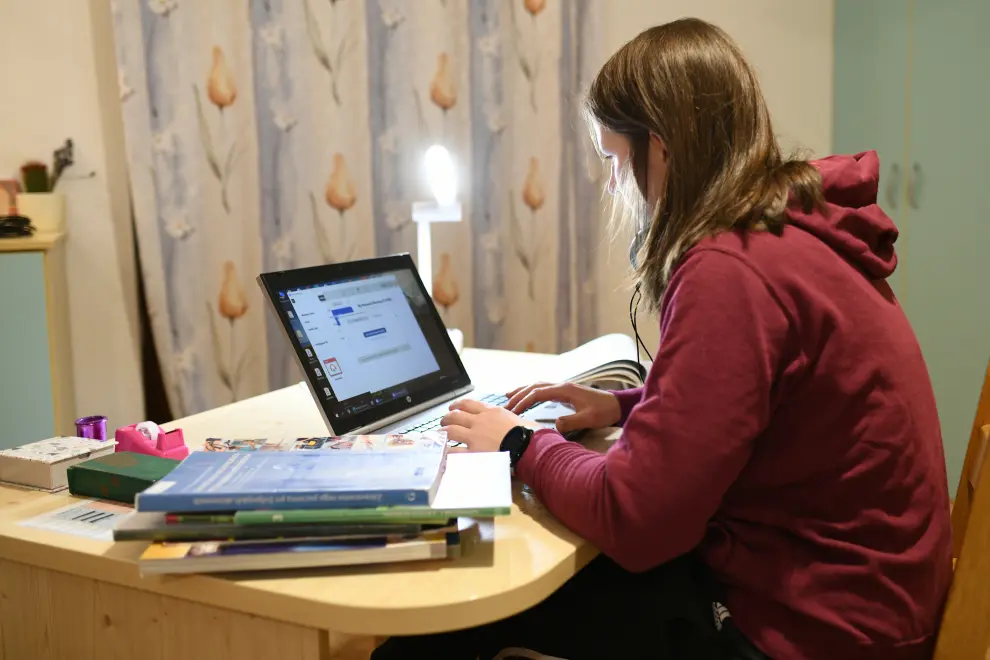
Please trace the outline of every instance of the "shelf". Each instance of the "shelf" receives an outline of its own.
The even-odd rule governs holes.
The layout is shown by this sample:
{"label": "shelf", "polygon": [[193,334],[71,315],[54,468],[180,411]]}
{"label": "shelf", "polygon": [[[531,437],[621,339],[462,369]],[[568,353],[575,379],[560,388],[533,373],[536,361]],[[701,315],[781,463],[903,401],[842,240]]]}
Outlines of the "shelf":
{"label": "shelf", "polygon": [[0,238],[0,253],[7,252],[46,251],[54,247],[57,243],[65,238],[65,234],[61,232],[50,232],[44,233],[40,232],[30,237]]}

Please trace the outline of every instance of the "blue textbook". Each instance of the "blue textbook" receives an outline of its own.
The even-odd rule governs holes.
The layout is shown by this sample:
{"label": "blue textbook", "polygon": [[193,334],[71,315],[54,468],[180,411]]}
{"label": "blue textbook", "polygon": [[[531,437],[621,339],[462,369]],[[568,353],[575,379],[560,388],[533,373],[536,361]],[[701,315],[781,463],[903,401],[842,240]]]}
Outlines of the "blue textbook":
{"label": "blue textbook", "polygon": [[446,443],[432,450],[388,452],[193,452],[166,477],[136,496],[137,511],[185,513],[189,512],[353,508],[392,506],[429,506],[432,502],[445,467]]}

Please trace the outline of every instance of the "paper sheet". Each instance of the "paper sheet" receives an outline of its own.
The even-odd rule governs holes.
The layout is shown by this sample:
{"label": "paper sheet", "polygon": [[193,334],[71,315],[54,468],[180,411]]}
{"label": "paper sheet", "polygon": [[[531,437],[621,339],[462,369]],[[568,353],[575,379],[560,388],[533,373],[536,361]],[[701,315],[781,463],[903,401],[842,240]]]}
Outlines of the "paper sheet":
{"label": "paper sheet", "polygon": [[133,509],[127,506],[91,500],[84,500],[62,507],[19,522],[23,526],[103,541],[113,541],[112,530],[119,520],[133,514]]}

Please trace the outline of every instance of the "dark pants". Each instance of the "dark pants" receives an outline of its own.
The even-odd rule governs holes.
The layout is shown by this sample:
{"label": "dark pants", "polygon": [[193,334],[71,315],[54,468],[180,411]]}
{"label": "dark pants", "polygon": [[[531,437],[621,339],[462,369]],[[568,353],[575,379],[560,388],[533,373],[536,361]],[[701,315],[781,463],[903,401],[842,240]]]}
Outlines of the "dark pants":
{"label": "dark pants", "polygon": [[471,629],[428,636],[391,638],[372,654],[372,660],[399,660],[429,658],[433,660],[489,660],[506,648],[522,648],[569,660],[630,660],[640,658],[666,660],[767,660],[735,627],[718,594],[718,587],[703,564],[691,554],[674,560],[647,573],[635,574],[626,571],[604,556],[600,556],[543,602],[524,612],[501,621]]}

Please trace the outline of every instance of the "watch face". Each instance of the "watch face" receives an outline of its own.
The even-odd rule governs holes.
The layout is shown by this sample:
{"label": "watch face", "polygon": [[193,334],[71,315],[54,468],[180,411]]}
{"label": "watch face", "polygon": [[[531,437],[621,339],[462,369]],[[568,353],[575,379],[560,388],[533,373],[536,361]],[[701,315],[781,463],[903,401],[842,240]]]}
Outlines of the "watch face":
{"label": "watch face", "polygon": [[512,451],[519,443],[521,439],[521,435],[520,433],[521,427],[516,426],[509,430],[504,437],[500,445],[500,450],[505,451]]}

